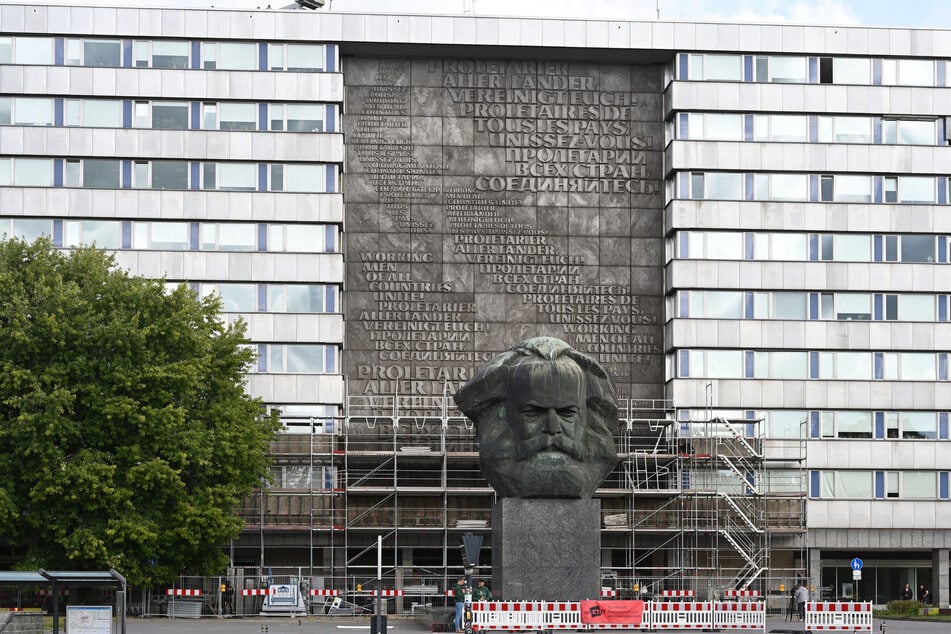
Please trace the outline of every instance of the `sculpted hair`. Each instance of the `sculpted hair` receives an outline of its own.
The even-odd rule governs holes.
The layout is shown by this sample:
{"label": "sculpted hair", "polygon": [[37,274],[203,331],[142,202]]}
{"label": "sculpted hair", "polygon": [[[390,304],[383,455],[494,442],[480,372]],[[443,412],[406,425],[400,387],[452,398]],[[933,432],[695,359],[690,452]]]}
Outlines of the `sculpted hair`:
{"label": "sculpted hair", "polygon": [[525,362],[534,362],[540,360],[555,361],[567,357],[580,367],[585,377],[587,392],[588,424],[596,436],[607,435],[613,447],[613,435],[618,425],[618,412],[613,382],[604,367],[594,359],[575,350],[561,340],[548,337],[536,337],[520,343],[491,361],[454,395],[454,400],[462,412],[478,425],[493,407],[503,408],[507,395],[507,378],[511,368]]}

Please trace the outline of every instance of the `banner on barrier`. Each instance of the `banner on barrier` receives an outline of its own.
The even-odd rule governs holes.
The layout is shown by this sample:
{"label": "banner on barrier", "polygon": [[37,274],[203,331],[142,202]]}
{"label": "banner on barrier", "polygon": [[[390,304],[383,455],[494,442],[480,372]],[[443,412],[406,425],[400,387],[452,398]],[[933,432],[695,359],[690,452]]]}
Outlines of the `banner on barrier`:
{"label": "banner on barrier", "polygon": [[583,624],[624,624],[636,627],[641,625],[644,609],[644,601],[640,600],[605,601],[588,601],[581,601],[581,620]]}

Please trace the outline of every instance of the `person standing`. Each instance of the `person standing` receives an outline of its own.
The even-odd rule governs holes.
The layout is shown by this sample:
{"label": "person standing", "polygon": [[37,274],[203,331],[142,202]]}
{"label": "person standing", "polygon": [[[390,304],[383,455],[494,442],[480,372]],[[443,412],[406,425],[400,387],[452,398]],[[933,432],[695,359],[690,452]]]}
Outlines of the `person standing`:
{"label": "person standing", "polygon": [[794,621],[798,614],[798,609],[796,597],[797,586],[792,588],[789,593],[789,599],[787,608],[786,621]]}
{"label": "person standing", "polygon": [[804,584],[800,583],[797,588],[795,594],[799,619],[804,622],[805,612],[805,606],[809,599],[809,592]]}
{"label": "person standing", "polygon": [[459,577],[456,584],[453,589],[453,593],[455,604],[455,616],[454,623],[456,632],[461,632],[463,627],[462,621],[465,604],[465,598],[466,590],[464,577]]}
{"label": "person standing", "polygon": [[901,589],[899,598],[902,600],[909,601],[914,599],[914,594],[911,588],[909,583],[905,583],[902,589]]}
{"label": "person standing", "polygon": [[485,601],[489,601],[491,598],[491,594],[489,588],[487,587],[484,579],[479,579],[477,586],[473,591],[472,596],[472,602]]}

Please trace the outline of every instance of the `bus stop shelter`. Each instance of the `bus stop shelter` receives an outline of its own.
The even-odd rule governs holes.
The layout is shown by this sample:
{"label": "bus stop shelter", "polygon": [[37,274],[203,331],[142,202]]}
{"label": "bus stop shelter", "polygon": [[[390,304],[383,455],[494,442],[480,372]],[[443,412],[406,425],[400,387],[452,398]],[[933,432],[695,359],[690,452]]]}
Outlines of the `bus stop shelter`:
{"label": "bus stop shelter", "polygon": [[59,599],[60,591],[71,588],[88,587],[110,587],[116,590],[118,634],[126,634],[126,582],[125,578],[113,569],[106,571],[49,571],[41,569],[35,571],[0,571],[0,586],[44,586],[50,589],[52,598],[53,634],[59,634],[60,603]]}

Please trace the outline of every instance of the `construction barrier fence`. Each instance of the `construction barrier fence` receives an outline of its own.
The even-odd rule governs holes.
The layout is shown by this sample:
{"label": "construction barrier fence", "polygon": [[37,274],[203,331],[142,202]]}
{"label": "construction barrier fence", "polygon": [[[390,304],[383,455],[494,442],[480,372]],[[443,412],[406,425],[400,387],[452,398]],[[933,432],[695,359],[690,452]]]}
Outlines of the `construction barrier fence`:
{"label": "construction barrier fence", "polygon": [[808,632],[871,632],[873,615],[871,602],[860,603],[838,602],[807,602],[805,606],[805,614],[804,629]]}
{"label": "construction barrier fence", "polygon": [[708,601],[608,601],[554,602],[512,602],[490,601],[473,603],[473,631],[515,631],[569,629],[591,631],[607,629],[676,630],[732,630],[766,631],[766,606],[764,602]]}

